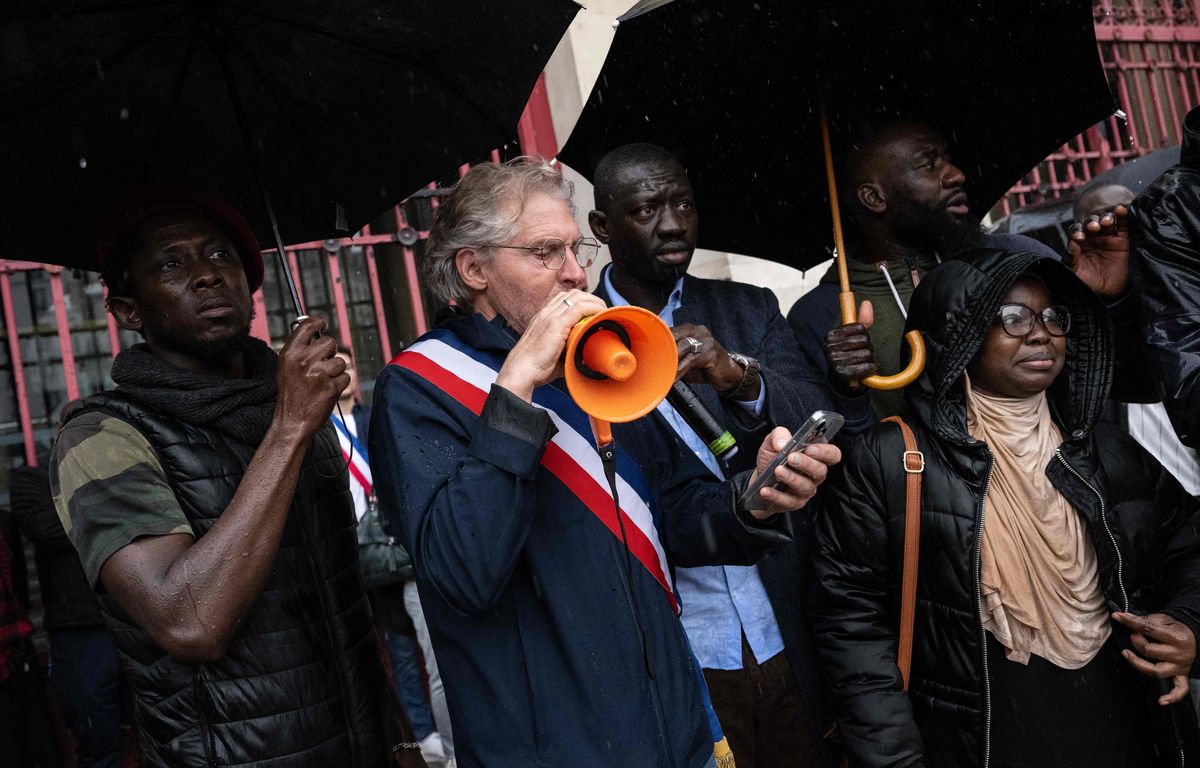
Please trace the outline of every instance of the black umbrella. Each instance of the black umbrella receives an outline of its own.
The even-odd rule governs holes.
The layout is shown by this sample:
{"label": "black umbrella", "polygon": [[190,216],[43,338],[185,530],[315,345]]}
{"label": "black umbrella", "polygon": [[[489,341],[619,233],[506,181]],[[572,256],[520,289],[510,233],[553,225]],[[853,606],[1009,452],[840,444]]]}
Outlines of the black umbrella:
{"label": "black umbrella", "polygon": [[571,0],[408,0],[399,3],[316,0],[10,0],[0,12],[0,167],[10,190],[0,211],[7,256],[94,269],[94,243],[99,219],[128,189],[178,183],[228,201],[248,216],[262,242],[280,246],[262,190],[268,191],[287,242],[312,241],[355,230],[426,183],[512,139],[518,119],[537,78],[579,6]]}
{"label": "black umbrella", "polygon": [[620,18],[615,40],[585,108],[559,159],[590,179],[602,154],[624,143],[649,140],[677,152],[688,169],[703,216],[699,245],[766,258],[802,269],[827,259],[829,208],[818,114],[820,98],[827,98],[835,137],[863,118],[892,114],[927,121],[951,139],[955,161],[968,174],[972,208],[981,217],[1021,176],[1053,150],[1116,109],[1098,57],[1089,0],[923,0],[883,3],[872,0],[841,0],[816,4],[779,0],[644,0]]}

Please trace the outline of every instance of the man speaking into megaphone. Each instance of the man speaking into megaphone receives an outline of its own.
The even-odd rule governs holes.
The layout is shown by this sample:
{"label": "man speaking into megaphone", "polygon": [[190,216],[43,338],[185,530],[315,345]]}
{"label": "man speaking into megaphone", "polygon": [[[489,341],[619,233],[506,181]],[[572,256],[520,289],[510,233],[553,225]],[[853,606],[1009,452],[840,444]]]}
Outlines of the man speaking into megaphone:
{"label": "man speaking into megaphone", "polygon": [[[369,451],[379,502],[411,554],[452,717],[460,766],[563,764],[620,768],[701,767],[715,764],[702,684],[679,622],[671,568],[710,563],[750,563],[768,547],[792,540],[789,522],[779,513],[805,506],[841,454],[828,444],[793,454],[777,472],[780,488],[764,491],[765,510],[739,510],[737,500],[758,468],[719,482],[655,422],[645,419],[615,426],[618,514],[588,420],[561,383],[567,335],[580,320],[605,310],[603,301],[587,294],[584,268],[594,259],[598,244],[583,238],[571,212],[571,185],[546,163],[524,159],[503,165],[485,164],[472,168],[438,209],[425,264],[430,289],[457,310],[455,316],[410,346],[381,372],[376,388]],[[789,436],[782,428],[763,439],[757,467],[764,467]],[[635,460],[620,449],[625,441],[644,452]]]}

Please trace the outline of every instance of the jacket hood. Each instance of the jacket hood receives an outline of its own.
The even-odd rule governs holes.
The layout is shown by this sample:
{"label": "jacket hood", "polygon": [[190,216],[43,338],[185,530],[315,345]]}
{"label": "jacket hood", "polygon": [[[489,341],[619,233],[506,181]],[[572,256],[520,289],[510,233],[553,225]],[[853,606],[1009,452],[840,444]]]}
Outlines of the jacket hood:
{"label": "jacket hood", "polygon": [[1184,118],[1182,129],[1183,134],[1180,163],[1200,170],[1200,105],[1190,110]]}
{"label": "jacket hood", "polygon": [[1046,284],[1055,303],[1068,307],[1073,321],[1067,339],[1065,368],[1048,392],[1056,420],[1068,440],[1077,440],[1090,433],[1098,421],[1110,388],[1113,360],[1112,331],[1105,306],[1085,284],[1060,262],[1029,252],[980,249],[943,263],[923,280],[913,294],[906,330],[920,330],[925,340],[928,360],[923,374],[907,392],[914,411],[936,435],[959,445],[972,442],[966,430],[966,411],[962,380],[964,371],[979,352],[999,308],[1013,283],[1024,274],[1033,274]]}

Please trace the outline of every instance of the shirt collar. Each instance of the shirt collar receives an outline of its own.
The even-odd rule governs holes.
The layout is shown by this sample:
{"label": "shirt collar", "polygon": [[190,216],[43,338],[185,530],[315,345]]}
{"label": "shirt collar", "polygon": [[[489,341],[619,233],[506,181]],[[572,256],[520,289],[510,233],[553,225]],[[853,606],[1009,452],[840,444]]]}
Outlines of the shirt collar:
{"label": "shirt collar", "polygon": [[[682,305],[682,299],[684,283],[684,276],[680,276],[676,282],[660,314],[660,318],[665,315],[670,316]],[[611,280],[611,265],[605,267],[602,273],[602,278],[605,290],[609,298],[609,306],[628,306],[629,302],[616,290]]]}

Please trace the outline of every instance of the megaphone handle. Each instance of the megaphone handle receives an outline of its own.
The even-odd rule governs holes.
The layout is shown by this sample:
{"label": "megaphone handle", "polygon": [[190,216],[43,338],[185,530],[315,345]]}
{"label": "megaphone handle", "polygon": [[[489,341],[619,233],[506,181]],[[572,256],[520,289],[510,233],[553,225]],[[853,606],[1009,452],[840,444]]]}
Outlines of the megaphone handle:
{"label": "megaphone handle", "polygon": [[613,444],[613,437],[610,423],[606,421],[589,416],[589,420],[594,434],[597,446],[601,448]]}
{"label": "megaphone handle", "polygon": [[608,482],[614,505],[613,510],[623,546],[627,583],[636,625],[639,631],[644,664],[648,675],[651,679],[655,679],[655,669],[650,653],[650,639],[641,615],[637,591],[634,587],[632,561],[626,529],[620,504],[615,462],[616,458],[615,445],[611,431],[611,426],[608,422],[588,416],[597,440],[597,445],[605,475]]}

